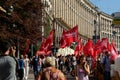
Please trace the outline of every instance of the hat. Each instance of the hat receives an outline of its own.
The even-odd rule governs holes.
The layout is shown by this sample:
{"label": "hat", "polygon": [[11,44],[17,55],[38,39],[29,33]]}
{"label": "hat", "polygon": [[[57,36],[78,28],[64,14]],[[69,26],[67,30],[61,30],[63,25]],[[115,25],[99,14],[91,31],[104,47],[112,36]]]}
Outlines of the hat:
{"label": "hat", "polygon": [[54,66],[55,68],[55,58],[53,57],[47,57],[45,60],[44,64],[46,65],[44,66]]}

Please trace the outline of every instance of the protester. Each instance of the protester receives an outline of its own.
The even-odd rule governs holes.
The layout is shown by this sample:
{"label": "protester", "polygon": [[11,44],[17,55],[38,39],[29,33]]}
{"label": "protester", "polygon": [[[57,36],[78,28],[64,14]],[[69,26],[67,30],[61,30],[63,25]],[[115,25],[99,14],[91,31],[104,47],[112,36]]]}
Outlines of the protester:
{"label": "protester", "polygon": [[9,42],[5,40],[4,41],[0,41],[0,80],[16,80],[16,64],[17,64],[14,58],[10,56],[10,52],[12,51],[11,48],[11,46]]}
{"label": "protester", "polygon": [[67,73],[71,72],[71,64],[72,66],[71,62],[72,64],[70,55],[67,55],[66,58],[65,66],[66,66]]}
{"label": "protester", "polygon": [[55,58],[51,57],[48,57],[45,59],[43,71],[41,71],[36,79],[37,80],[66,80],[65,76],[64,75],[59,69],[55,68]]}
{"label": "protester", "polygon": [[56,67],[58,70],[59,66],[59,62],[58,64],[59,58],[57,55],[55,60],[56,64]]}
{"label": "protester", "polygon": [[88,77],[90,73],[89,65],[88,64],[86,60],[86,57],[83,55],[82,54],[78,60],[78,64],[76,68],[76,80],[89,80],[89,77]]}
{"label": "protester", "polygon": [[104,73],[104,80],[110,80],[110,56],[109,58],[110,54],[107,50],[104,54],[105,54],[105,57],[103,59],[103,63],[102,61]]}
{"label": "protester", "polygon": [[27,54],[26,53],[24,60],[24,66],[25,64],[24,71],[24,79],[27,80],[28,79],[29,69],[29,65],[30,61]]}
{"label": "protester", "polygon": [[119,80],[120,78],[120,52],[118,52],[118,56],[116,60],[115,61],[115,66],[116,76],[117,80]]}
{"label": "protester", "polygon": [[63,58],[61,54],[59,57],[58,65],[59,63],[59,68],[62,72],[63,68],[64,63]]}
{"label": "protester", "polygon": [[25,67],[24,62],[23,55],[20,55],[20,59],[18,59],[19,70],[18,73],[19,80],[23,80],[24,74],[24,65]]}
{"label": "protester", "polygon": [[109,61],[111,62],[111,73],[110,71],[111,75],[110,73],[111,80],[116,80],[115,69],[115,63],[114,65],[115,61],[113,60]]}
{"label": "protester", "polygon": [[94,71],[94,74],[95,80],[104,80],[103,75],[104,71],[103,73],[103,69],[101,61],[101,54],[100,54],[97,56],[96,67]]}
{"label": "protester", "polygon": [[72,61],[71,59],[72,64],[72,68],[71,75],[74,76],[75,76],[75,72],[74,74],[75,70],[75,68],[77,64],[76,58],[73,54],[72,57]]}

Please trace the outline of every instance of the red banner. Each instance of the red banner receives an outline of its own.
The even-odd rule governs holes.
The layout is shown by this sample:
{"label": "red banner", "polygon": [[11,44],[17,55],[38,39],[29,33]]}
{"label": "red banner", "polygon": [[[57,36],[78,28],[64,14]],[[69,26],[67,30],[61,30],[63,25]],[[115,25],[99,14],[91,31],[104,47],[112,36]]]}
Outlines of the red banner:
{"label": "red banner", "polygon": [[94,57],[94,45],[92,41],[93,40],[88,39],[88,40],[83,49],[84,55],[86,56],[90,56]]}
{"label": "red banner", "polygon": [[118,56],[118,52],[114,43],[114,41],[111,42],[110,53],[110,58],[111,60],[115,60],[117,57]]}
{"label": "red banner", "polygon": [[[61,39],[62,41],[60,41],[61,43],[60,44],[64,44],[64,48],[65,46],[70,46],[72,42],[77,42],[78,41],[78,26],[73,27],[72,29],[70,29],[69,31],[64,31]],[[63,41],[64,43],[62,43]],[[65,41],[64,41],[65,40]],[[65,43],[66,42],[66,43]]]}
{"label": "red banner", "polygon": [[[53,44],[53,35],[54,31],[52,31],[54,30],[50,31],[50,33],[48,37],[44,40],[43,41],[41,45],[40,50],[42,52],[44,52],[44,56],[45,55],[49,54],[47,53],[50,52]],[[40,53],[40,52],[39,51],[39,53]]]}
{"label": "red banner", "polygon": [[83,50],[82,38],[81,40],[81,37],[78,41],[78,43],[75,49],[74,54],[76,56],[80,56],[82,54]]}
{"label": "red banner", "polygon": [[64,33],[65,35],[65,30],[63,30],[62,36],[60,42],[60,48],[65,48],[67,43],[65,37]]}

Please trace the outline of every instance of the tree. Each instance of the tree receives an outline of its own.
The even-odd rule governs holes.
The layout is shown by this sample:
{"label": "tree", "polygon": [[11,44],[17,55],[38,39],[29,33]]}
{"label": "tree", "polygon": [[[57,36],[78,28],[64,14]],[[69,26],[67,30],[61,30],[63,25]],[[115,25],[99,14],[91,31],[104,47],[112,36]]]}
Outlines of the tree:
{"label": "tree", "polygon": [[4,11],[0,9],[0,39],[12,39],[14,42],[18,40],[19,39],[20,44],[24,49],[24,44],[26,40],[26,39],[30,39],[31,42],[36,43],[37,40],[41,40],[41,26],[43,25],[42,18],[42,10],[43,6],[41,2],[41,0],[0,0],[0,6],[6,11]]}

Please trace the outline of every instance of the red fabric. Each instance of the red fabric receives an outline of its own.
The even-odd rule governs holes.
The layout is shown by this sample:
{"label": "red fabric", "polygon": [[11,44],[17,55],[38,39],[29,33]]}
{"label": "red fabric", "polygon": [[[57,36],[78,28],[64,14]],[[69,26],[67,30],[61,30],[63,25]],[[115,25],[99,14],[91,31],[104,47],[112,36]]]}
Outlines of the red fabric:
{"label": "red fabric", "polygon": [[48,55],[48,52],[51,51],[52,46],[53,42],[53,35],[54,31],[52,31],[54,30],[50,31],[50,33],[48,37],[44,40],[43,40],[42,44],[40,48],[40,52],[41,51],[45,52],[44,55]]}
{"label": "red fabric", "polygon": [[70,46],[72,42],[77,42],[78,40],[78,26],[76,26],[74,27],[68,31],[65,31],[64,29],[61,40],[60,41],[60,48],[63,48],[67,46]]}
{"label": "red fabric", "polygon": [[97,54],[99,54],[101,51],[101,43],[99,39],[95,45],[94,50],[96,53]]}
{"label": "red fabric", "polygon": [[95,45],[94,50],[94,58],[96,58],[96,56],[100,54],[102,50],[101,49],[101,43],[99,39]]}
{"label": "red fabric", "polygon": [[84,55],[86,56],[90,56],[94,57],[94,45],[92,41],[93,40],[88,39],[88,40],[83,49]]}
{"label": "red fabric", "polygon": [[81,37],[78,41],[78,43],[75,49],[74,54],[76,57],[81,55],[81,54],[83,50],[82,38],[81,40]]}
{"label": "red fabric", "polygon": [[101,42],[101,48],[103,52],[108,51],[108,39],[107,38],[103,38]]}
{"label": "red fabric", "polygon": [[66,40],[67,44],[67,46],[70,46],[72,42],[77,42],[78,40],[78,26],[76,26],[74,27],[65,33]]}
{"label": "red fabric", "polygon": [[94,58],[93,60],[92,63],[93,61],[92,65],[92,69],[95,69],[96,67],[96,60]]}
{"label": "red fabric", "polygon": [[40,49],[40,51],[43,51],[45,46],[46,39],[44,39],[41,44]]}
{"label": "red fabric", "polygon": [[60,42],[60,48],[64,48],[67,46],[66,42],[67,44],[65,37],[64,33],[65,35],[65,30],[63,30],[62,36]]}
{"label": "red fabric", "polygon": [[49,56],[52,52],[51,50],[47,51],[48,52],[42,51],[38,51],[40,50],[36,51],[36,54],[39,55]]}
{"label": "red fabric", "polygon": [[111,45],[110,49],[111,47],[110,52],[110,58],[111,60],[115,60],[116,59],[118,55],[118,51],[116,49],[116,45],[115,47],[114,41],[112,41]]}

